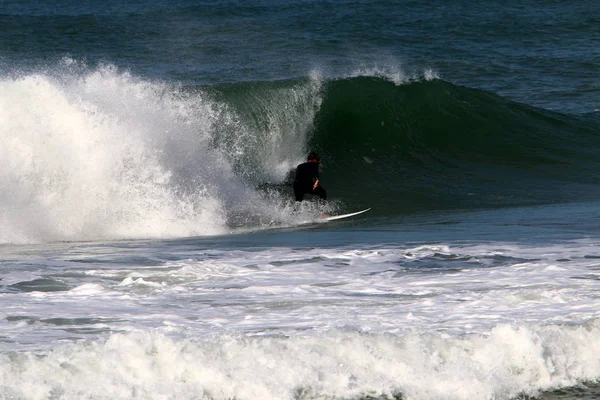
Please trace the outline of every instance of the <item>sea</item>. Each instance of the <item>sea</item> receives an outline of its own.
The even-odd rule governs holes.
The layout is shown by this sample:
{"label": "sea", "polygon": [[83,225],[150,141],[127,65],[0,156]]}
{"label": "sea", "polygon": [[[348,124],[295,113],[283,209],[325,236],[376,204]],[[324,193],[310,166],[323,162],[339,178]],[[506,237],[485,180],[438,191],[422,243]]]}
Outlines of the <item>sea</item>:
{"label": "sea", "polygon": [[[145,0],[0,0],[0,399],[317,400],[583,400],[600,399],[600,1],[518,0]],[[320,181],[329,196],[325,204],[311,197],[296,205],[291,187],[295,169],[312,150],[321,156]],[[325,223],[319,217],[367,209],[371,211],[351,218]]]}

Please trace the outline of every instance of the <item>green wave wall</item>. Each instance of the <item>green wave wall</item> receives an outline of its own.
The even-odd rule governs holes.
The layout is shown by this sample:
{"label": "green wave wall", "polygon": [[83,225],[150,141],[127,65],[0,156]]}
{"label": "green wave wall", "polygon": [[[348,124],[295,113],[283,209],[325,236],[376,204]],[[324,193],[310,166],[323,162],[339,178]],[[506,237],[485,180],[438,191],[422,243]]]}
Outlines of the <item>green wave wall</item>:
{"label": "green wave wall", "polygon": [[597,194],[599,159],[600,131],[598,123],[590,117],[557,114],[510,101],[491,93],[453,85],[440,80],[416,82],[400,85],[381,78],[359,77],[332,81],[327,84],[321,106],[315,117],[314,132],[308,146],[323,154],[323,177],[332,192],[361,206],[374,206],[385,212],[419,209],[506,205],[570,201],[593,197]]}
{"label": "green wave wall", "polygon": [[[375,213],[390,214],[432,209],[487,207],[588,200],[597,197],[599,182],[600,123],[596,115],[564,115],[514,102],[490,92],[454,85],[439,79],[421,80],[398,84],[384,78],[360,76],[348,78],[319,80],[305,79],[276,82],[257,82],[223,85],[212,89],[211,94],[235,112],[237,123],[221,131],[217,142],[226,143],[236,142],[238,168],[256,184],[266,183],[279,186],[285,196],[290,196],[283,168],[289,173],[309,150],[322,154],[322,182],[332,197],[351,207],[374,207]],[[242,144],[238,143],[242,136],[247,138]]]}

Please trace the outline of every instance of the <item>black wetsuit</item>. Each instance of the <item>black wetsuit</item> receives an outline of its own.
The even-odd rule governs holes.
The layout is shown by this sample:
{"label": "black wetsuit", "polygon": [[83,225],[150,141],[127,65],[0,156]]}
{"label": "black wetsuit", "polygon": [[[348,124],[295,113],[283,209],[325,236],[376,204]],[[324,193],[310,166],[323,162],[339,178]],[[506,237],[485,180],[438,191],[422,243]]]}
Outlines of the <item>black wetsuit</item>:
{"label": "black wetsuit", "polygon": [[319,185],[314,191],[313,186],[317,179],[319,179],[319,164],[315,162],[306,162],[297,166],[295,179],[293,185],[294,193],[297,201],[302,201],[305,193],[318,195],[321,200],[326,200],[326,192],[324,188]]}

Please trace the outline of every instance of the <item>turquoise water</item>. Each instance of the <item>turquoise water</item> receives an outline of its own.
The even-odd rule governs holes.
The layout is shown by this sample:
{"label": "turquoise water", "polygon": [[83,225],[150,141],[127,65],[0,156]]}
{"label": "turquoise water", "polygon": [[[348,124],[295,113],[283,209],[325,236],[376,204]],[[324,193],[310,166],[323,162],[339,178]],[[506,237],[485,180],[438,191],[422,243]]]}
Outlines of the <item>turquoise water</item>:
{"label": "turquoise water", "polygon": [[[262,399],[373,398],[436,399],[596,399],[600,374],[600,314],[598,249],[600,110],[600,7],[592,2],[525,1],[513,6],[495,1],[268,1],[74,2],[6,1],[0,1],[0,243],[0,393],[7,399]],[[321,177],[330,199],[324,211],[308,200],[295,213],[290,184],[294,169],[313,150],[322,154]],[[348,212],[371,207],[365,215],[333,223],[313,223],[318,214]]]}

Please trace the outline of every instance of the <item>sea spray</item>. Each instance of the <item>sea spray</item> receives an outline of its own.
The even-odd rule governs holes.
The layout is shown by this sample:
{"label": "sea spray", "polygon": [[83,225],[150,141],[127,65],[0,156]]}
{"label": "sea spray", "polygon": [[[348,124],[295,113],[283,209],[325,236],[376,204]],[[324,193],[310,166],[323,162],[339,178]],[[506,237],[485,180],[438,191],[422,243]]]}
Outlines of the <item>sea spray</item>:
{"label": "sea spray", "polygon": [[258,192],[255,187],[263,181],[280,181],[302,159],[310,126],[319,101],[318,78],[286,88],[275,88],[262,94],[249,91],[241,104],[225,103],[216,91],[200,88],[189,90],[180,86],[140,79],[111,65],[105,65],[92,69],[79,62],[65,60],[62,65],[52,69],[1,79],[0,117],[3,121],[0,131],[0,159],[5,167],[0,175],[2,194],[0,198],[0,242],[30,242],[37,241],[186,236],[222,233],[236,228],[267,224],[286,216],[287,203],[279,197]]}
{"label": "sea spray", "polygon": [[303,162],[309,149],[308,142],[314,133],[313,121],[322,101],[324,79],[318,71],[314,71],[306,78],[286,81],[270,82],[256,82],[216,85],[208,90],[219,103],[227,105],[227,113],[219,120],[218,133],[214,139],[217,147],[230,149],[227,153],[235,168],[237,174],[257,184],[266,182],[277,183],[284,181],[290,172],[298,163]]}
{"label": "sea spray", "polygon": [[[49,75],[35,74],[1,81],[3,96],[0,105],[5,122],[0,129],[1,143],[0,157],[5,166],[0,179],[4,194],[0,203],[4,222],[0,236],[5,243],[21,236],[29,241],[184,235],[222,232],[224,219],[222,205],[214,190],[220,181],[230,181],[232,176],[228,161],[216,151],[209,151],[207,133],[213,123],[210,104],[184,102],[165,92],[165,86],[142,81],[108,66],[82,75],[54,77]],[[180,196],[178,169],[183,161],[189,164],[200,152],[206,162],[194,168],[195,189]],[[192,108],[202,108],[193,121],[185,114]]]}

